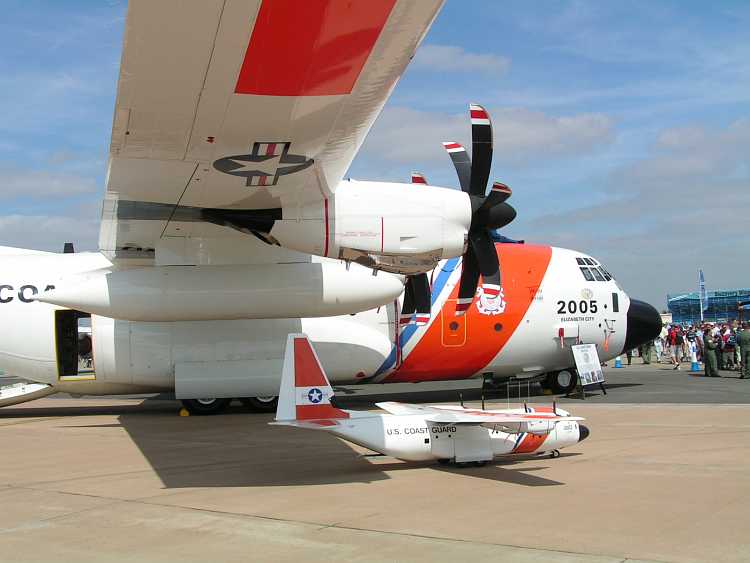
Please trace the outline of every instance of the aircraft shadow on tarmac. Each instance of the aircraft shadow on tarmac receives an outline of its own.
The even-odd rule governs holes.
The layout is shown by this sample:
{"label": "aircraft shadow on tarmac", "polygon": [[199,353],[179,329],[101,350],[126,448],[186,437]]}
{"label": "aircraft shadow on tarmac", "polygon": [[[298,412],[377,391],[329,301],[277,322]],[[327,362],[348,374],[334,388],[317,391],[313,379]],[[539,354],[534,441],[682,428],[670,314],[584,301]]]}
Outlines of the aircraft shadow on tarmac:
{"label": "aircraft shadow on tarmac", "polygon": [[[166,488],[209,487],[264,487],[346,483],[368,483],[390,479],[389,472],[427,469],[524,486],[546,486],[563,484],[529,474],[542,468],[518,466],[520,460],[502,459],[483,467],[460,468],[429,463],[408,463],[386,458],[373,462],[339,439],[328,434],[268,426],[271,415],[249,414],[236,410],[234,414],[210,417],[178,417],[175,402],[147,400],[140,404],[72,407],[68,406],[14,409],[3,409],[3,416],[28,418],[51,417],[60,419],[60,428],[123,428]],[[68,417],[116,415],[118,421],[88,424]]]}
{"label": "aircraft shadow on tarmac", "polygon": [[374,462],[356,451],[343,441],[329,434],[269,426],[271,415],[229,415],[214,417],[178,417],[173,413],[150,416],[139,414],[120,414],[118,421],[147,460],[166,488],[207,487],[264,487],[348,483],[367,483],[390,479],[389,472],[425,468],[523,486],[547,486],[564,484],[529,474],[544,467],[510,467],[520,464],[521,460],[499,460],[484,467],[460,468],[429,463],[408,463],[381,457],[388,462]]}
{"label": "aircraft shadow on tarmac", "polygon": [[[345,483],[367,483],[389,479],[391,472],[424,468],[521,486],[555,486],[563,483],[531,474],[545,467],[525,467],[529,463],[538,462],[541,458],[500,458],[483,467],[468,467],[442,466],[436,463],[408,463],[384,457],[372,461],[332,435],[289,428],[273,427],[266,424],[274,418],[268,414],[249,414],[237,408],[231,410],[228,415],[203,417],[178,417],[179,404],[173,401],[149,399],[141,402],[118,405],[52,406],[1,409],[0,417],[27,418],[50,417],[60,419],[60,428],[122,428],[140,451],[166,488],[207,487],[263,487]],[[87,424],[70,417],[117,415],[117,423],[108,422]],[[433,397],[420,396],[421,401],[432,401]],[[465,400],[473,400],[470,393]]]}

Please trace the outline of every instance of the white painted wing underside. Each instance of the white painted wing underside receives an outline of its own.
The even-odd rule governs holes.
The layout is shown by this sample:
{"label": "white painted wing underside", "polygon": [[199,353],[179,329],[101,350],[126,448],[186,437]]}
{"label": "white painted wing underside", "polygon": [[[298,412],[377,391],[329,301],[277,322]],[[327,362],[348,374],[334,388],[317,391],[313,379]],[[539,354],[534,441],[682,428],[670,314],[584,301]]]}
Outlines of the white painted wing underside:
{"label": "white painted wing underside", "polygon": [[[262,0],[204,0],[193,2],[174,0],[131,0],[129,5],[113,125],[99,248],[111,259],[147,259],[162,237],[238,237],[242,234],[174,212],[177,206],[189,210],[208,208],[255,210],[284,208],[285,218],[292,218],[300,204],[319,201],[333,194],[397,81],[440,8],[444,0],[376,0],[389,5],[385,18],[375,29],[375,38],[350,86],[330,93],[307,92],[299,95],[240,92],[240,76],[246,66],[254,30],[275,25],[273,18],[257,19],[264,13]],[[338,18],[339,30],[349,22],[340,12],[351,9],[355,15],[375,0],[325,0],[325,21]],[[261,57],[263,72],[281,77],[294,51],[275,54],[272,50]],[[283,151],[311,164],[294,173],[278,175]],[[273,157],[258,164],[221,159],[259,152]],[[282,0],[268,6],[293,12],[306,4]],[[270,174],[260,187],[259,176],[241,175],[255,166]],[[318,54],[308,70],[312,73],[325,57]],[[271,35],[284,34],[287,26],[276,26]],[[351,72],[345,67],[331,69],[332,74]],[[328,49],[336,49],[339,38],[334,36]],[[365,28],[352,30],[352,34],[374,32]],[[298,38],[290,36],[284,45],[294,45]],[[219,163],[238,168],[223,172]]]}

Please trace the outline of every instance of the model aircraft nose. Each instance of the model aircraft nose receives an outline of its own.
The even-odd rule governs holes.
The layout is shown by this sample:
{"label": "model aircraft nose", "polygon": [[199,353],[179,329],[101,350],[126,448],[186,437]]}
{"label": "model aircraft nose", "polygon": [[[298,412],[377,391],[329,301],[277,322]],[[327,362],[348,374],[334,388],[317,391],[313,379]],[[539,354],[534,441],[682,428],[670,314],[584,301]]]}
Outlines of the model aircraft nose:
{"label": "model aircraft nose", "polygon": [[660,334],[662,327],[662,321],[658,312],[654,307],[647,303],[639,300],[631,299],[629,308],[627,314],[627,325],[625,345],[624,344],[623,351],[631,350],[645,343],[655,339]]}
{"label": "model aircraft nose", "polygon": [[589,436],[590,432],[590,430],[585,425],[579,424],[579,439],[578,441],[580,442],[584,440]]}

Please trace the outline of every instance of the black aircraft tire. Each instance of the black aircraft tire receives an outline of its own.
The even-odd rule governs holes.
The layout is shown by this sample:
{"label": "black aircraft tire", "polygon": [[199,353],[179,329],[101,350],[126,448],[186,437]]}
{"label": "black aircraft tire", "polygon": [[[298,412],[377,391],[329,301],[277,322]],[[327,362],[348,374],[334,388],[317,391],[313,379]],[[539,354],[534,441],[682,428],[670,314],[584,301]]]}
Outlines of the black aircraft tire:
{"label": "black aircraft tire", "polygon": [[548,376],[547,382],[549,386],[555,393],[564,394],[570,393],[575,387],[577,383],[577,373],[573,370],[561,370],[557,372],[554,372]]}
{"label": "black aircraft tire", "polygon": [[240,399],[243,405],[255,412],[276,412],[278,404],[278,396],[271,397],[245,397]]}
{"label": "black aircraft tire", "polygon": [[193,415],[197,415],[201,416],[206,415],[214,415],[219,414],[225,411],[231,402],[231,399],[227,398],[206,398],[202,399],[182,399],[181,401],[184,407]]}

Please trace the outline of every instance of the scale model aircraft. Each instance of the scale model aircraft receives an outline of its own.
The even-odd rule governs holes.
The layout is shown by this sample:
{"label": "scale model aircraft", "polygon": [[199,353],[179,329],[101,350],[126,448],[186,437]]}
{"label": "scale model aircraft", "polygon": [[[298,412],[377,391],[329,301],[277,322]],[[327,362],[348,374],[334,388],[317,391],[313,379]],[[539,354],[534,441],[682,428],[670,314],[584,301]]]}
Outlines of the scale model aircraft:
{"label": "scale model aircraft", "polygon": [[0,370],[29,382],[0,389],[0,407],[58,392],[89,395],[174,391],[192,413],[219,413],[236,397],[258,410],[275,410],[287,333],[307,333],[334,383],[426,381],[475,377],[541,379],[555,391],[570,391],[577,381],[569,346],[578,342],[597,343],[605,361],[658,335],[662,320],[652,306],[629,298],[599,261],[577,251],[497,240],[495,230],[510,223],[517,212],[506,202],[512,191],[499,181],[488,187],[492,153],[492,126],[485,108],[471,104],[472,155],[456,142],[444,145],[458,173],[461,190],[432,186],[418,173],[411,184],[342,180],[356,152],[441,7],[443,0],[206,0],[199,2],[130,0],[111,139],[98,252],[60,254],[0,247]]}
{"label": "scale model aircraft", "polygon": [[310,342],[304,334],[288,335],[276,420],[270,424],[326,431],[338,437],[382,454],[407,461],[437,460],[442,463],[483,465],[497,456],[548,453],[553,457],[559,457],[559,449],[576,444],[589,436],[589,428],[579,423],[584,418],[571,416],[567,412],[554,408],[531,408],[508,410],[482,410],[453,406],[429,406],[390,402],[376,403],[388,413],[342,410],[331,404],[334,393]]}

